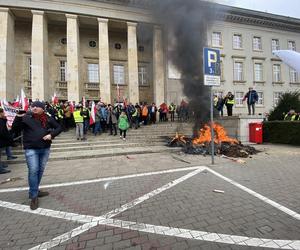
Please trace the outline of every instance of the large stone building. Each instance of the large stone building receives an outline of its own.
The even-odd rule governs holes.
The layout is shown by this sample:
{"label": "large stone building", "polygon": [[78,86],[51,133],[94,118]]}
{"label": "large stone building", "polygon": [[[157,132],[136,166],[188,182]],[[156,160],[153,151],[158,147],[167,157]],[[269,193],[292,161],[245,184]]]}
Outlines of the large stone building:
{"label": "large stone building", "polygon": [[[14,99],[23,87],[28,97],[34,99],[49,100],[55,92],[61,100],[81,100],[82,96],[91,100],[102,100],[108,103],[126,98],[133,103],[140,101],[155,102],[159,104],[163,102],[172,102],[179,103],[183,97],[180,75],[167,59],[167,47],[162,38],[163,32],[147,8],[147,1],[139,1],[71,0],[42,0],[38,1],[30,0],[15,1],[7,0],[0,0],[0,98]],[[234,92],[236,99],[236,113],[247,112],[242,99],[249,86],[254,86],[259,94],[258,111],[262,113],[269,110],[277,101],[280,94],[286,91],[299,89],[300,80],[297,74],[272,55],[272,49],[287,49],[300,50],[300,20],[291,18],[242,9],[223,7],[219,14],[219,19],[208,31],[208,46],[220,48],[222,56],[222,84],[214,90],[219,93]]]}

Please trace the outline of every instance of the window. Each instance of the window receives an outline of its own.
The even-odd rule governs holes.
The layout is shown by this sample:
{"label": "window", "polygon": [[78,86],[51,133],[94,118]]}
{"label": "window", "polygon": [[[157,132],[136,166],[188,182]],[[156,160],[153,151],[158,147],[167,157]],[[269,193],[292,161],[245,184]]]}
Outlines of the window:
{"label": "window", "polygon": [[61,60],[60,63],[60,69],[59,74],[60,78],[59,76],[59,81],[64,82],[66,81],[67,69],[67,62],[65,60]]}
{"label": "window", "polygon": [[32,61],[31,57],[28,57],[27,62],[27,77],[28,81],[32,81]]}
{"label": "window", "polygon": [[88,82],[91,83],[98,83],[99,81],[99,65],[97,64],[88,64]]}
{"label": "window", "polygon": [[235,95],[235,102],[236,106],[243,106],[243,104],[244,92],[236,92]]}
{"label": "window", "polygon": [[125,84],[124,79],[124,66],[122,65],[113,65],[113,72],[114,80],[114,84],[118,85],[122,85]]}
{"label": "window", "polygon": [[236,49],[241,49],[242,47],[242,35],[238,34],[234,34],[233,37],[233,48]]}
{"label": "window", "polygon": [[263,80],[263,64],[261,63],[255,63],[254,66],[254,81],[257,82],[262,82]]}
{"label": "window", "polygon": [[272,51],[277,50],[279,50],[280,49],[279,40],[277,39],[272,39]]}
{"label": "window", "polygon": [[148,85],[148,78],[147,67],[145,66],[139,66],[138,70],[139,78],[139,85]]}
{"label": "window", "polygon": [[95,40],[91,40],[90,42],[89,40],[89,47],[92,48],[96,48],[97,46],[97,42]]}
{"label": "window", "polygon": [[281,82],[281,68],[279,64],[274,64],[273,67],[273,82]]}
{"label": "window", "polygon": [[273,98],[273,102],[274,106],[277,106],[278,103],[282,94],[282,92],[274,92]]}
{"label": "window", "polygon": [[298,81],[298,75],[297,71],[293,70],[295,69],[290,68],[290,83],[297,83]]}
{"label": "window", "polygon": [[264,104],[264,97],[263,92],[257,92],[258,98],[257,105],[259,106],[263,106]]}
{"label": "window", "polygon": [[291,50],[296,51],[296,45],[295,41],[288,41],[288,49]]}
{"label": "window", "polygon": [[254,38],[253,36],[253,50],[262,50],[262,42],[261,37],[259,37],[255,36]]}
{"label": "window", "polygon": [[222,36],[221,32],[213,32],[212,35],[212,46],[217,47],[221,47],[222,45]]}
{"label": "window", "polygon": [[243,62],[234,62],[234,81],[243,81]]}

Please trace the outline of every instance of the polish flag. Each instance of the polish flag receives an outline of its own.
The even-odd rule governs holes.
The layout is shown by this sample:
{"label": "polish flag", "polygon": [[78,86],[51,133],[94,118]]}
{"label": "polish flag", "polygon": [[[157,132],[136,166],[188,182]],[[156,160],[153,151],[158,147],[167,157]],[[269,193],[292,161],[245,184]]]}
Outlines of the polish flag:
{"label": "polish flag", "polygon": [[13,107],[18,108],[20,105],[20,101],[19,94],[16,99],[12,105]]}
{"label": "polish flag", "polygon": [[25,93],[23,89],[21,89],[21,105],[23,110],[27,111],[29,107],[29,102],[27,98],[26,97]]}
{"label": "polish flag", "polygon": [[74,105],[73,101],[70,101],[69,104],[70,108],[70,112],[73,113],[75,108],[74,109]]}
{"label": "polish flag", "polygon": [[95,103],[96,102],[92,101],[91,111],[90,120],[90,125],[94,124],[95,123],[95,119],[96,111],[97,111],[96,108]]}
{"label": "polish flag", "polygon": [[59,103],[59,100],[55,92],[53,98],[52,96],[52,101],[53,105],[55,105]]}
{"label": "polish flag", "polygon": [[82,104],[85,109],[86,107],[86,100],[84,95],[82,98]]}

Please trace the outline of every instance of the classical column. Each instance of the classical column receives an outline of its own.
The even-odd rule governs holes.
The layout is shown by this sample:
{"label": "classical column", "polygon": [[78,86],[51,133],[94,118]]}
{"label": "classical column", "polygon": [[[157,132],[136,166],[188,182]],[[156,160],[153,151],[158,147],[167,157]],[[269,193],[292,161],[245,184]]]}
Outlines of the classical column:
{"label": "classical column", "polygon": [[0,99],[13,100],[14,96],[15,79],[14,66],[14,45],[15,47],[14,36],[15,31],[14,28],[14,18],[12,14],[8,8],[0,8]]}
{"label": "classical column", "polygon": [[99,65],[100,87],[100,92],[101,100],[106,103],[111,103],[111,90],[110,75],[110,71],[109,50],[109,46],[108,25],[108,19],[98,18],[99,40]]}
{"label": "classical column", "polygon": [[49,99],[48,86],[49,88],[48,67],[48,26],[44,11],[40,11],[32,10],[33,17],[32,26],[32,36],[31,51],[32,73],[32,83],[31,81],[32,89],[32,100],[45,100]]}
{"label": "classical column", "polygon": [[128,68],[129,84],[128,88],[129,92],[129,101],[134,104],[138,102],[139,102],[139,95],[138,74],[138,66],[137,45],[137,36],[136,31],[137,23],[127,22],[128,32]]}
{"label": "classical column", "polygon": [[74,101],[78,102],[82,99],[81,92],[82,94],[80,83],[80,66],[79,57],[80,51],[79,28],[78,19],[77,15],[66,14],[67,22],[67,71],[68,93],[68,101]]}
{"label": "classical column", "polygon": [[154,26],[153,41],[153,76],[154,82],[153,80],[154,88],[154,102],[158,105],[159,105],[164,102],[165,102],[165,74],[164,57],[163,42],[162,35],[162,31],[160,27],[158,26]]}

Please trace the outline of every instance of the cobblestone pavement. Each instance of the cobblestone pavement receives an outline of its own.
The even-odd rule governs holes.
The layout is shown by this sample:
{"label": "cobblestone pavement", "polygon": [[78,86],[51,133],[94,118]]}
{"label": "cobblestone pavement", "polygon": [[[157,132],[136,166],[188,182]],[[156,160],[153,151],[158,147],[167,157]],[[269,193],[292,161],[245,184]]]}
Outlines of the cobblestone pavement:
{"label": "cobblestone pavement", "polygon": [[[210,157],[194,156],[182,154],[154,154],[112,157],[79,161],[51,162],[47,167],[43,183],[51,195],[40,199],[40,209],[32,212],[28,207],[26,184],[26,167],[21,165],[12,166],[12,178],[21,177],[15,181],[0,184],[0,249],[172,249],[300,249],[300,148],[278,145],[260,145],[261,153],[247,159],[244,165],[217,156],[215,166],[210,166]],[[1,175],[0,183],[8,177]],[[224,192],[217,192],[213,190],[220,190]]]}

